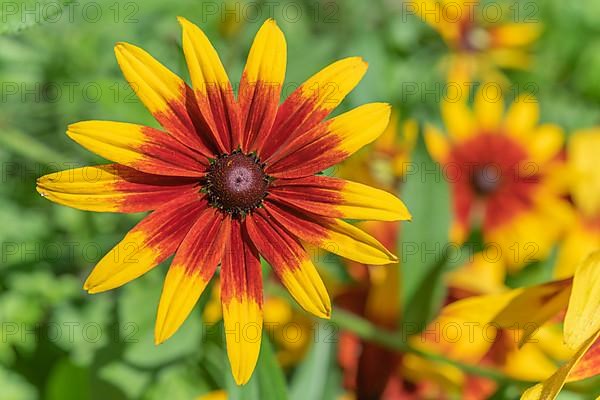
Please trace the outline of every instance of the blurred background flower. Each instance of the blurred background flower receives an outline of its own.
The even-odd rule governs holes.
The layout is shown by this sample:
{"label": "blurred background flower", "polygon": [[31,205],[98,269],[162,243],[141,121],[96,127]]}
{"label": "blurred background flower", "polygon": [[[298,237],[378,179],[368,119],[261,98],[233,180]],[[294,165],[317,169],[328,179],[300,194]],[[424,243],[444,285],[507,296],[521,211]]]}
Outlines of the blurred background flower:
{"label": "blurred background flower", "polygon": [[[507,3],[466,0],[411,0],[411,9],[424,21],[438,32],[448,47],[449,53],[443,62],[448,78],[448,82],[464,85],[477,80],[497,82],[507,86],[509,82],[501,71],[502,68],[517,69],[527,69],[531,64],[531,48],[541,33],[541,25],[537,16],[537,7],[529,5],[520,10],[517,3]],[[518,18],[520,11],[525,15],[522,21]]]}

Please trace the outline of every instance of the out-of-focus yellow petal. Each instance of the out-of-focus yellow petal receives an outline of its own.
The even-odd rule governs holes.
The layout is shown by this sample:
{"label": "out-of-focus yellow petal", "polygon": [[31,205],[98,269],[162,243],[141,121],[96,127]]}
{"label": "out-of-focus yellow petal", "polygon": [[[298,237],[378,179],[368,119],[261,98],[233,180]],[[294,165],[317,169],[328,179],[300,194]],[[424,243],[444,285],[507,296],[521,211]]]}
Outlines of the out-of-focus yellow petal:
{"label": "out-of-focus yellow petal", "polygon": [[570,277],[574,275],[576,267],[585,260],[588,255],[600,247],[600,230],[596,230],[586,225],[586,222],[580,219],[576,219],[570,226],[562,243],[559,251],[553,276],[557,279],[562,279]]}
{"label": "out-of-focus yellow petal", "polygon": [[483,131],[490,132],[496,132],[502,121],[504,110],[504,100],[502,94],[502,89],[497,85],[489,85],[485,84],[477,91],[474,104],[474,112],[479,126]]}
{"label": "out-of-focus yellow petal", "polygon": [[560,361],[565,361],[571,358],[576,353],[565,344],[563,338],[562,325],[549,323],[539,328],[532,337],[532,341],[531,345],[535,345],[555,360]]}
{"label": "out-of-focus yellow petal", "polygon": [[450,272],[447,277],[449,287],[459,288],[477,294],[490,294],[503,292],[506,288],[504,284],[506,273],[506,267],[502,259],[498,260],[492,260],[480,253],[476,253],[471,261],[458,269]]}
{"label": "out-of-focus yellow petal", "polygon": [[504,24],[495,26],[490,29],[491,38],[493,42],[493,45],[500,47],[513,47],[526,46],[532,43],[540,36],[542,29],[541,24],[531,23],[511,23],[509,24]]}
{"label": "out-of-focus yellow petal", "polygon": [[520,348],[513,348],[506,354],[502,369],[508,376],[516,379],[528,381],[540,381],[546,379],[556,371],[556,367],[553,361],[549,359],[541,349],[533,344],[528,344]]}
{"label": "out-of-focus yellow petal", "polygon": [[556,125],[547,124],[537,127],[531,136],[527,139],[528,143],[527,147],[530,153],[531,160],[538,163],[543,164],[549,161],[558,155],[562,148],[564,143],[564,132],[560,127]]}
{"label": "out-of-focus yellow petal", "polygon": [[460,141],[468,138],[476,134],[476,126],[474,116],[464,100],[453,101],[443,100],[441,104],[441,110],[444,121],[449,134],[455,141]]}
{"label": "out-of-focus yellow petal", "polygon": [[497,48],[489,50],[487,56],[493,65],[504,68],[526,70],[531,66],[532,60],[531,55],[527,52],[523,50],[514,48]]}
{"label": "out-of-focus yellow petal", "polygon": [[505,119],[505,126],[507,133],[527,140],[530,134],[538,122],[539,118],[539,106],[537,100],[531,95],[525,94],[518,97],[509,109]]}
{"label": "out-of-focus yellow petal", "polygon": [[450,144],[448,138],[436,128],[428,124],[425,128],[425,133],[424,138],[427,149],[432,158],[439,163],[443,164],[447,161],[450,153]]}
{"label": "out-of-focus yellow petal", "polygon": [[600,250],[586,258],[586,260],[577,267],[573,281],[573,287],[564,323],[564,334],[567,345],[573,349],[578,348],[600,329]]}
{"label": "out-of-focus yellow petal", "polygon": [[600,153],[600,129],[594,129],[585,131],[578,131],[571,135],[568,142],[568,161],[573,170],[575,177],[572,192],[574,201],[579,209],[587,216],[596,216],[600,211],[600,168],[598,168],[598,156]]}
{"label": "out-of-focus yellow petal", "polygon": [[269,297],[265,299],[263,307],[263,311],[265,324],[277,324],[284,325],[288,323],[292,320],[293,315],[293,311],[289,302],[282,298],[278,297]]}
{"label": "out-of-focus yellow petal", "polygon": [[194,400],[227,400],[228,398],[226,391],[222,390],[218,390],[220,391],[215,391],[201,395],[195,398]]}

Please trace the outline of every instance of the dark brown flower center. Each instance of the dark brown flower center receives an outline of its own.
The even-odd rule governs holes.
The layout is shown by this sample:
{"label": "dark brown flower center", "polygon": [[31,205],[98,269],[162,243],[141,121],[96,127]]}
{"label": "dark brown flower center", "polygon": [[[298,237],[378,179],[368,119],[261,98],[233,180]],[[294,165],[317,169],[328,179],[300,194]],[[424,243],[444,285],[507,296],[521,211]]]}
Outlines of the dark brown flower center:
{"label": "dark brown flower center", "polygon": [[472,183],[473,187],[476,193],[480,195],[488,195],[496,191],[500,186],[502,178],[502,169],[498,166],[493,164],[489,164],[473,170]]}
{"label": "dark brown flower center", "polygon": [[270,180],[263,170],[263,166],[254,154],[245,154],[240,151],[235,151],[230,154],[221,155],[211,163],[206,178],[206,184],[205,188],[209,201],[212,206],[230,214],[235,217],[242,217],[261,205],[266,194]]}

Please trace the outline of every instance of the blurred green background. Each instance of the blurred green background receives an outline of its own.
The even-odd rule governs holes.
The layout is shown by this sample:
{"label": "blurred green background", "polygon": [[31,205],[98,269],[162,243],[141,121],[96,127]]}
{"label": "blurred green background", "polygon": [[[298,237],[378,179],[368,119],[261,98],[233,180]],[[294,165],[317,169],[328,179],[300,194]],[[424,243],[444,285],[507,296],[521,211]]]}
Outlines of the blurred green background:
{"label": "blurred green background", "polygon": [[[67,124],[88,119],[105,119],[157,126],[122,78],[114,57],[113,44],[122,40],[141,46],[181,76],[188,78],[180,42],[180,29],[175,17],[181,15],[199,24],[210,37],[234,82],[239,79],[253,35],[266,18],[274,17],[286,35],[288,45],[287,92],[325,65],[344,56],[361,55],[371,64],[367,76],[340,107],[339,112],[369,101],[388,101],[398,108],[402,116],[430,122],[439,122],[439,103],[434,96],[406,93],[407,83],[435,92],[445,81],[438,62],[448,49],[435,31],[413,16],[403,15],[402,1],[327,0],[235,2],[179,0],[109,1],[87,2],[1,1],[0,18],[0,155],[2,184],[0,188],[0,241],[3,245],[0,266],[0,400],[141,399],[191,399],[217,388],[230,388],[231,397],[268,399],[263,388],[282,384],[281,372],[268,348],[263,350],[254,379],[242,390],[234,387],[222,342],[202,329],[201,309],[209,293],[175,337],[159,348],[153,345],[153,325],[166,264],[118,290],[90,297],[80,287],[93,265],[140,219],[140,215],[95,214],[62,207],[46,201],[35,192],[35,178],[52,171],[103,162],[64,136]],[[541,103],[542,120],[558,123],[568,131],[600,123],[600,3],[596,0],[541,0],[535,3],[546,31],[535,46],[536,62],[531,71],[508,73],[517,91],[532,83]],[[306,388],[312,388],[311,398],[337,398],[342,392],[339,367],[335,363],[335,343],[316,342],[295,370],[286,371],[292,399],[306,399]],[[410,234],[433,241],[445,231],[440,221],[448,221],[447,198],[435,195],[438,185],[409,185],[406,202],[425,217]],[[430,299],[436,288],[419,286],[429,277],[427,269],[410,268],[405,273],[405,292],[423,291],[410,308],[423,311],[436,308]],[[526,276],[529,284],[549,276],[542,271],[540,276]],[[426,215],[430,209],[439,210],[436,219]],[[420,145],[415,157],[426,157]]]}

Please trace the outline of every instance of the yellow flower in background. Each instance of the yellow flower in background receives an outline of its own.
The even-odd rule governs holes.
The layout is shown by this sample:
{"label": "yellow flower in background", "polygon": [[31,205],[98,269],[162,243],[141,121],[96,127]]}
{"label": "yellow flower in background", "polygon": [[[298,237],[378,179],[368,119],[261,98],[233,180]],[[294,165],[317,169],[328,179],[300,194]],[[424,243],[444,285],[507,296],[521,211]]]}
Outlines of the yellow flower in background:
{"label": "yellow flower in background", "polygon": [[585,259],[589,253],[600,247],[600,170],[598,163],[600,152],[600,128],[574,132],[569,139],[567,149],[567,164],[570,172],[573,177],[570,188],[571,199],[575,208],[576,219],[570,225],[560,249],[555,272],[555,278],[564,278],[572,275],[574,266]]}
{"label": "yellow flower in background", "polygon": [[450,54],[445,61],[448,72],[448,82],[466,83],[475,80],[502,82],[507,80],[499,69],[503,68],[516,69],[527,69],[531,63],[530,49],[541,33],[541,25],[531,18],[523,22],[517,22],[517,14],[514,7],[502,7],[499,3],[491,11],[483,6],[476,0],[410,0],[411,8],[405,9],[416,14],[440,34],[450,50]]}
{"label": "yellow flower in background", "polygon": [[538,125],[539,107],[536,99],[527,95],[520,96],[505,113],[502,96],[487,98],[487,90],[481,89],[476,93],[473,111],[463,101],[451,102],[446,100],[442,101],[441,110],[448,136],[429,124],[425,130],[425,141],[431,157],[441,164],[441,173],[451,186],[454,219],[451,231],[451,240],[462,244],[473,230],[480,230],[488,250],[496,252],[496,258],[502,258],[508,269],[513,270],[521,268],[528,263],[545,258],[560,237],[565,227],[571,219],[571,207],[563,197],[567,190],[565,179],[565,167],[559,156],[563,145],[563,131],[553,124]]}

